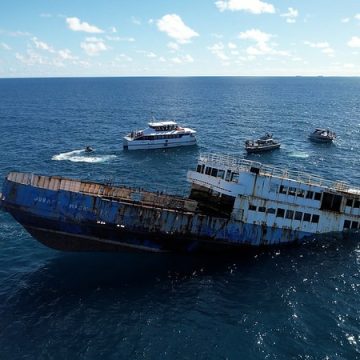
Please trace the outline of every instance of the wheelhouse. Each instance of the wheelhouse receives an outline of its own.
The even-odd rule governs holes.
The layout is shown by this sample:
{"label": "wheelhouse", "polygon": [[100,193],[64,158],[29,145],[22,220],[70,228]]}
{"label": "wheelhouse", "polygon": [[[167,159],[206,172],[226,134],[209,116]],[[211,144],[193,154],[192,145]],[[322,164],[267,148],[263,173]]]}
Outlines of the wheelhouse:
{"label": "wheelhouse", "polygon": [[180,128],[176,122],[172,121],[165,121],[163,122],[152,122],[148,123],[149,127],[150,128],[156,131],[170,131],[179,130]]}

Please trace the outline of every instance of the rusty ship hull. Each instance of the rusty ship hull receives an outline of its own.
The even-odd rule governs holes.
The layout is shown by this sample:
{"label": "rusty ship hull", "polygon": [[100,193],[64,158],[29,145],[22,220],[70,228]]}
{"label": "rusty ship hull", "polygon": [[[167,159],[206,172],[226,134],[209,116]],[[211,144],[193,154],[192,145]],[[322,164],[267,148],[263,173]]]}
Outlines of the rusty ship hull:
{"label": "rusty ship hull", "polygon": [[312,234],[301,231],[285,231],[272,227],[256,226],[233,219],[225,214],[215,214],[205,213],[199,209],[198,202],[190,199],[123,187],[119,187],[58,177],[41,176],[24,173],[11,173],[6,177],[3,187],[1,201],[2,208],[9,213],[35,238],[47,246],[55,249],[67,251],[109,251],[134,250],[160,252],[175,251],[189,252],[207,250],[230,250],[240,246],[251,247],[288,243],[304,240]]}

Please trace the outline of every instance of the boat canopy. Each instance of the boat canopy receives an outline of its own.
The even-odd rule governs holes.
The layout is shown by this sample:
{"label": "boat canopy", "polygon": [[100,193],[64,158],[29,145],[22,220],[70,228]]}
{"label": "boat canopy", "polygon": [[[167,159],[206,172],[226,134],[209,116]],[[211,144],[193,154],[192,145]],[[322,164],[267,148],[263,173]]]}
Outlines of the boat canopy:
{"label": "boat canopy", "polygon": [[166,121],[150,122],[148,123],[149,127],[156,128],[156,127],[171,126],[177,126],[177,123],[175,121],[169,120],[170,121]]}

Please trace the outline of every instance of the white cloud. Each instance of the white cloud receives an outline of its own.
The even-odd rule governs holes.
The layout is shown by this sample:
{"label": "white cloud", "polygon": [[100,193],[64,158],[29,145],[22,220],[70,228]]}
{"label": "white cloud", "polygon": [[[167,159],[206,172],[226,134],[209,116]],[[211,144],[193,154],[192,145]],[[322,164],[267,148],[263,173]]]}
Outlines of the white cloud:
{"label": "white cloud", "polygon": [[102,39],[94,37],[89,37],[83,42],[81,42],[80,47],[90,56],[94,56],[99,54],[100,52],[108,50],[108,48]]}
{"label": "white cloud", "polygon": [[28,49],[27,52],[26,56],[23,55],[18,53],[15,54],[16,59],[29,66],[38,65],[42,65],[47,64],[47,60],[44,57],[37,53],[32,49]]}
{"label": "white cloud", "polygon": [[140,54],[142,54],[147,57],[150,58],[157,58],[157,56],[154,52],[143,50],[137,50],[136,52]]}
{"label": "white cloud", "polygon": [[343,23],[348,23],[350,20],[350,18],[342,18],[341,21]]}
{"label": "white cloud", "polygon": [[271,49],[268,44],[264,43],[258,43],[254,46],[252,46],[248,47],[246,51],[248,55],[258,56],[270,54],[271,53]]}
{"label": "white cloud", "polygon": [[179,44],[189,43],[193,37],[199,36],[200,35],[186,25],[178,15],[174,14],[167,14],[157,21],[157,26],[159,30],[166,33],[170,37],[176,40]]}
{"label": "white cloud", "polygon": [[314,42],[306,41],[303,43],[313,48],[318,48],[322,49],[327,48],[329,47],[329,43],[327,42]]}
{"label": "white cloud", "polygon": [[355,19],[360,20],[360,12],[358,15],[357,13],[354,17]]}
{"label": "white cloud", "polygon": [[112,26],[110,29],[111,32],[113,33],[117,33],[117,31],[116,27]]}
{"label": "white cloud", "polygon": [[350,69],[354,69],[355,67],[355,65],[351,63],[346,63],[345,65],[344,63],[344,68]]}
{"label": "white cloud", "polygon": [[298,10],[291,7],[289,7],[287,13],[284,13],[279,16],[284,17],[286,18],[286,22],[291,23],[295,23],[298,16]]}
{"label": "white cloud", "polygon": [[73,30],[74,31],[81,31],[91,33],[104,33],[102,32],[104,31],[99,28],[86,22],[81,22],[79,18],[75,17],[69,17],[71,18],[66,18],[66,22],[68,25],[69,29]]}
{"label": "white cloud", "polygon": [[78,58],[74,56],[73,56],[70,50],[68,49],[62,49],[64,50],[60,50],[59,49],[58,54],[62,60],[74,60]]}
{"label": "white cloud", "polygon": [[99,38],[94,36],[93,36],[91,37],[86,37],[85,41],[90,42],[102,42],[105,41],[101,38]]}
{"label": "white cloud", "polygon": [[121,55],[117,55],[119,56],[115,58],[115,60],[120,61],[125,60],[129,62],[131,62],[134,60],[131,57],[125,54],[119,54]]}
{"label": "white cloud", "polygon": [[0,44],[1,48],[5,50],[11,50],[11,47],[7,44],[3,42],[1,43]]}
{"label": "white cloud", "polygon": [[248,47],[246,51],[248,55],[253,56],[271,55],[284,56],[291,56],[287,51],[278,50],[273,48],[274,44],[270,44],[268,43],[273,36],[272,34],[269,34],[257,29],[251,29],[244,32],[241,32],[238,37],[243,40],[251,40],[257,43],[253,46]]}
{"label": "white cloud", "polygon": [[221,12],[226,10],[235,11],[246,11],[254,14],[269,13],[275,13],[275,9],[273,5],[259,0],[220,0],[215,2],[215,4]]}
{"label": "white cloud", "polygon": [[170,50],[177,51],[179,49],[179,45],[177,43],[173,42],[169,42],[167,45],[167,46]]}
{"label": "white cloud", "polygon": [[64,67],[64,64],[59,57],[52,57],[50,58],[41,54],[37,53],[35,50],[30,48],[31,49],[27,49],[26,55],[24,55],[17,53],[15,54],[15,58],[24,64],[28,66],[34,66],[38,65],[43,66],[47,66]]}
{"label": "white cloud", "polygon": [[304,44],[312,48],[322,49],[320,51],[327,55],[332,57],[333,56],[334,56],[335,51],[331,47],[329,43],[327,42],[316,42],[304,41]]}
{"label": "white cloud", "polygon": [[178,64],[189,63],[195,62],[191,55],[188,54],[186,55],[172,58],[171,61]]}
{"label": "white cloud", "polygon": [[220,42],[213,44],[214,45],[208,47],[208,48],[210,51],[212,53],[221,60],[224,61],[230,60],[229,59],[229,58],[226,54],[224,50],[225,50],[225,45],[221,42]]}
{"label": "white cloud", "polygon": [[162,62],[166,62],[166,59],[163,57],[159,57],[159,61]]}
{"label": "white cloud", "polygon": [[236,49],[237,48],[236,44],[229,42],[228,44],[228,48],[231,49]]}
{"label": "white cloud", "polygon": [[[57,51],[51,46],[33,36],[32,40],[35,45],[35,49],[31,46],[29,46],[25,54],[16,53],[15,55],[16,59],[29,66],[33,66],[38,65],[43,66],[47,66],[64,67],[65,65],[64,61],[70,61],[74,64],[79,62],[77,57],[72,55],[71,51],[68,49],[62,49]],[[41,52],[37,52],[38,49]]]}
{"label": "white cloud", "polygon": [[113,36],[108,35],[107,37],[106,35],[106,39],[110,41],[119,41],[130,42],[134,42],[135,40],[135,39],[131,37],[127,37]]}
{"label": "white cloud", "polygon": [[41,41],[35,37],[33,37],[32,40],[35,45],[36,48],[42,50],[48,51],[50,52],[54,52],[53,48],[45,42]]}
{"label": "white cloud", "polygon": [[360,37],[354,36],[347,42],[347,44],[348,46],[354,48],[360,48]]}
{"label": "white cloud", "polygon": [[256,29],[252,29],[244,32],[242,32],[239,34],[239,38],[242,39],[249,40],[253,40],[259,43],[263,43],[269,41],[272,36],[271,34],[265,33],[260,30]]}
{"label": "white cloud", "polygon": [[328,56],[333,56],[334,54],[334,50],[330,47],[328,47],[321,50],[324,54],[330,55]]}

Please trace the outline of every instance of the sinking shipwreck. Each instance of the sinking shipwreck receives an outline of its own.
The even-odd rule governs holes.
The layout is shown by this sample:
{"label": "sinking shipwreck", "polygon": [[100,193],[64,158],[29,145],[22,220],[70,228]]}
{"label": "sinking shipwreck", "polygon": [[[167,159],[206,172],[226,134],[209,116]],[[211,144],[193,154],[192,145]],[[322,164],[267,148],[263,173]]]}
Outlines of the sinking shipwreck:
{"label": "sinking shipwreck", "polygon": [[252,161],[214,154],[204,154],[199,157],[197,168],[188,172],[188,179],[191,184],[191,192],[188,198],[135,189],[53,176],[44,176],[11,171],[5,178],[1,198],[1,208],[8,212],[34,237],[51,248],[72,251],[116,251],[127,249],[150,251],[188,251],[232,249],[245,246],[254,247],[300,242],[310,238],[316,239],[319,234],[351,232],[359,229],[360,217],[360,190],[343,182],[333,182],[302,172],[293,172]]}

